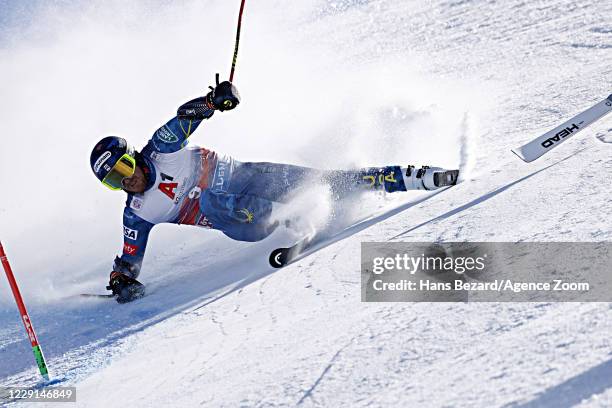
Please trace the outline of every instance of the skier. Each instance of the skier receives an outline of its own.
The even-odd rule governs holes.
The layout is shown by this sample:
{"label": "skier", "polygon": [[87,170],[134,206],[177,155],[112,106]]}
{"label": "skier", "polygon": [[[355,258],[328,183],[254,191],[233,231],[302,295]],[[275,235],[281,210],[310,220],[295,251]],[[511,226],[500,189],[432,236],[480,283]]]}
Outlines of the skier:
{"label": "skier", "polygon": [[195,131],[202,121],[211,117],[214,112],[234,109],[240,102],[240,96],[234,85],[227,81],[219,83],[217,76],[217,85],[205,96],[189,101],[178,108],[177,115],[156,131],[143,149],[138,152],[122,138],[114,136],[104,137],[93,149],[90,159],[92,169],[98,179],[111,190],[124,190],[128,195],[123,215],[124,242],[122,255],[115,258],[108,287],[120,304],[144,296],[144,286],[136,280],[139,275],[149,234],[153,226],[160,223],[185,224],[220,230],[230,238],[243,241],[257,241],[266,237],[280,225],[272,216],[279,203],[286,203],[291,193],[312,182],[326,182],[335,197],[342,197],[354,192],[369,189],[391,192],[422,189],[431,190],[456,183],[459,171],[425,167],[421,168],[390,166],[349,171],[325,171],[285,164],[241,162],[198,146],[187,146],[189,136]]}

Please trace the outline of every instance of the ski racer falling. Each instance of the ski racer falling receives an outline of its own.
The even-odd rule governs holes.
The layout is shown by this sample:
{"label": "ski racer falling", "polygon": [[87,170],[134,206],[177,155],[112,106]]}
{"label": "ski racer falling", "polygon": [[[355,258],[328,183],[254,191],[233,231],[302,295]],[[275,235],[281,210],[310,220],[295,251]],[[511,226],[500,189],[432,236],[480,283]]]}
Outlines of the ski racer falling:
{"label": "ski racer falling", "polygon": [[459,171],[425,167],[421,168],[390,166],[349,171],[325,171],[285,164],[241,162],[198,146],[187,146],[189,137],[205,119],[209,119],[216,110],[223,111],[234,109],[240,103],[240,96],[233,84],[224,80],[206,95],[187,102],[178,108],[177,115],[156,131],[143,149],[139,153],[121,137],[109,136],[99,141],[91,153],[90,164],[97,178],[110,189],[126,191],[128,195],[123,215],[124,242],[122,255],[115,259],[108,288],[120,304],[144,296],[144,285],[137,281],[150,232],[154,225],[161,223],[185,224],[216,229],[233,239],[243,241],[259,241],[271,233],[281,224],[271,216],[280,203],[287,202],[290,194],[306,183],[323,182],[329,185],[334,197],[341,197],[364,189],[381,190],[392,192],[422,189],[431,190],[456,183]]}

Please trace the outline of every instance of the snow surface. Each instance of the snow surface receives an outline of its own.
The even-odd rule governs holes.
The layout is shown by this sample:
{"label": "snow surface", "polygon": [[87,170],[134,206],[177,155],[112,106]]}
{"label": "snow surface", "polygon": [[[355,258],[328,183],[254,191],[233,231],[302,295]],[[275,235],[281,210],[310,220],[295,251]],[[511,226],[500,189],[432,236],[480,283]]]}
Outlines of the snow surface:
{"label": "snow surface", "polygon": [[[360,241],[612,241],[610,184],[611,166],[611,118],[604,119],[534,163],[522,163],[509,151],[612,93],[612,1],[449,1],[333,0],[247,2],[236,79],[244,101],[237,110],[216,115],[193,136],[193,142],[247,161],[266,160],[329,168],[408,162],[462,167],[463,183],[416,205],[422,194],[372,196],[354,209],[356,217],[385,214],[382,220],[278,272],[267,266],[267,252],[288,239],[280,233],[258,244],[233,242],[217,232],[163,225],[153,231],[141,277],[152,293],[140,301],[121,306],[112,301],[71,298],[72,294],[103,291],[114,256],[121,246],[121,195],[108,192],[91,176],[87,159],[92,145],[105,134],[121,134],[139,146],[172,115],[177,105],[204,92],[216,72],[229,70],[238,1],[40,2],[7,4],[0,25],[2,144],[0,152],[0,231],[54,378],[77,389],[78,406],[290,406],[521,407],[612,406],[612,305],[608,303],[361,303],[360,298]],[[40,381],[7,284],[0,284],[0,385],[35,385]]]}

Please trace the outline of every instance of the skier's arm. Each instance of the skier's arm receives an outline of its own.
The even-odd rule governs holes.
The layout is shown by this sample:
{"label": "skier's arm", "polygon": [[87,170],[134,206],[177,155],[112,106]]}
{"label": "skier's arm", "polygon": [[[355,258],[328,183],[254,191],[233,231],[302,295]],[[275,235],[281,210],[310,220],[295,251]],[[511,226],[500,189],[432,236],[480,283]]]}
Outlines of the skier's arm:
{"label": "skier's arm", "polygon": [[[199,126],[203,119],[209,119],[215,111],[204,107],[200,116],[188,119],[177,115],[156,131],[148,143],[154,150],[161,153],[172,153],[180,150],[186,146],[189,137]],[[187,102],[184,106],[198,100]]]}
{"label": "skier's arm", "polygon": [[133,278],[138,277],[144,256],[149,234],[154,224],[146,221],[134,214],[130,208],[125,208],[123,218],[124,240],[123,251],[121,257],[116,257],[112,270],[123,273]]}
{"label": "skier's arm", "polygon": [[185,147],[188,138],[197,128],[204,119],[209,119],[213,114],[215,110],[224,111],[234,109],[240,102],[240,97],[238,92],[234,86],[227,81],[220,83],[205,96],[197,98],[185,103],[178,108],[176,117],[173,118],[155,132],[149,143],[152,145],[153,149],[161,153],[173,153]]}

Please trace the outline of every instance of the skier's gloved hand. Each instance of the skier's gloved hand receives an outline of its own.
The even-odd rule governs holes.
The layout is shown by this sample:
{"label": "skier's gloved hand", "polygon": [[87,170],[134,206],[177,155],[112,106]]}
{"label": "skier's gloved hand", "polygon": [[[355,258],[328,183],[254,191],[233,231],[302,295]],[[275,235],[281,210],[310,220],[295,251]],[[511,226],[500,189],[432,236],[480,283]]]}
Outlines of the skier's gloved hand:
{"label": "skier's gloved hand", "polygon": [[208,105],[212,108],[222,111],[231,110],[235,108],[240,102],[240,96],[235,86],[231,82],[227,81],[219,82],[219,74],[216,74],[216,87],[208,87],[212,90],[205,97]]}
{"label": "skier's gloved hand", "polygon": [[112,271],[110,275],[108,290],[111,290],[116,297],[116,301],[119,303],[126,303],[140,298],[145,295],[145,286],[136,280],[120,272]]}

